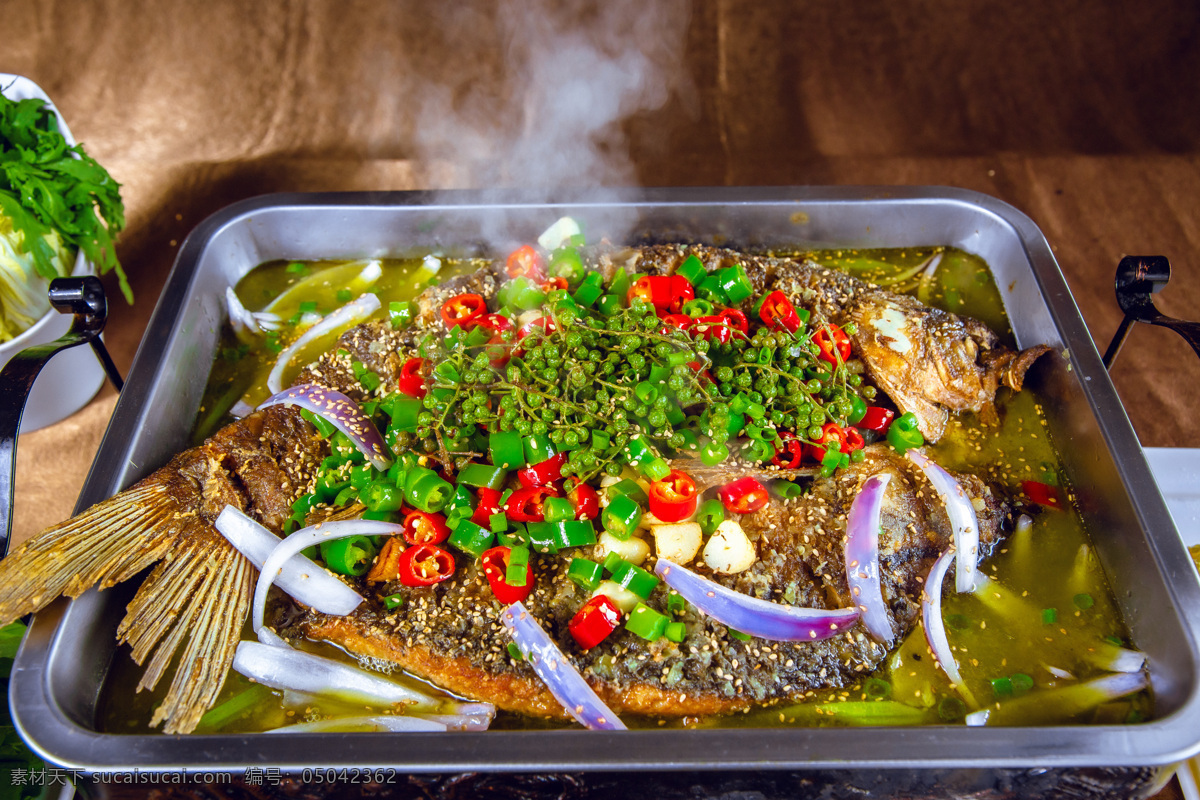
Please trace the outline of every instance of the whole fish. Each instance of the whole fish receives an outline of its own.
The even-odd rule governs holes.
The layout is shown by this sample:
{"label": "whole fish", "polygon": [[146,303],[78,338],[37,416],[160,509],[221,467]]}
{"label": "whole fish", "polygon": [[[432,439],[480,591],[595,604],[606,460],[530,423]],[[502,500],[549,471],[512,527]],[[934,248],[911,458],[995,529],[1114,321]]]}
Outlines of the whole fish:
{"label": "whole fish", "polygon": [[[145,670],[139,689],[154,687],[177,658],[176,673],[151,722],[169,733],[190,732],[221,689],[246,617],[255,570],[215,529],[212,521],[231,504],[278,533],[297,498],[309,490],[329,444],[292,408],[275,405],[243,417],[118,495],[34,536],[0,564],[0,623],[40,610],[59,595],[77,596],[92,586],[107,588],[157,564],[128,607],[117,634]],[[854,344],[869,378],[901,408],[915,413],[928,440],[938,439],[951,412],[990,410],[1000,383],[1019,390],[1026,369],[1046,348],[1016,353],[1001,346],[985,327],[809,262],[704,247],[660,246],[635,249],[605,248],[593,258],[607,278],[620,265],[635,273],[672,274],[687,256],[696,255],[709,273],[740,263],[757,293],[780,289],[821,322],[855,322]],[[684,642],[645,642],[622,628],[589,652],[575,646],[565,628],[585,595],[565,574],[566,559],[537,559],[537,587],[527,604],[596,690],[618,712],[676,716],[719,713],[802,696],[817,687],[846,685],[879,665],[887,650],[858,629],[820,642],[772,643],[734,639],[724,627],[688,608]],[[914,624],[924,572],[950,541],[950,524],[923,475],[884,446],[868,448],[866,459],[819,481],[805,497],[771,504],[741,520],[758,553],[750,570],[714,579],[745,593],[781,602],[831,609],[849,605],[840,553],[848,506],[862,481],[882,471],[894,475],[887,492],[882,550],[884,595],[893,631],[901,638]],[[498,605],[476,565],[463,557],[453,578],[430,588],[413,589],[394,582],[365,585],[368,602],[350,617],[334,618],[310,612],[277,616],[282,633],[337,641],[354,653],[387,659],[449,690],[523,713],[562,717],[563,711],[525,663],[509,657]],[[296,383],[317,383],[364,402],[370,395],[355,378],[355,361],[383,378],[379,393],[394,391],[402,368],[426,330],[442,330],[439,310],[446,299],[462,292],[478,293],[495,307],[495,292],[506,278],[502,264],[495,264],[423,292],[415,325],[400,331],[377,319],[347,331],[334,348],[300,372]],[[976,477],[957,476],[978,509],[982,559],[999,536],[1008,510],[1000,496]],[[409,600],[397,611],[384,611],[381,598],[401,592]],[[667,591],[660,585],[647,604],[663,612]]]}

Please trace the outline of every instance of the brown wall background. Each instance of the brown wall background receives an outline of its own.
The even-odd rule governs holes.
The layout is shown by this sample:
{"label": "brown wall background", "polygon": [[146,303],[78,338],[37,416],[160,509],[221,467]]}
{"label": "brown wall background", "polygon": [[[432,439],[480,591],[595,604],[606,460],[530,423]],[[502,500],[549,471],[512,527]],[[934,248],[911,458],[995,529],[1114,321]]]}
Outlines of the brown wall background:
{"label": "brown wall background", "polygon": [[[1164,254],[1172,259],[1176,278],[1157,301],[1167,315],[1200,319],[1200,111],[1200,6],[1188,0],[1102,1],[967,0],[857,1],[701,0],[697,2],[452,3],[265,0],[188,2],[0,0],[0,70],[30,76],[53,96],[80,141],[124,184],[129,226],[118,248],[139,300],[131,309],[115,301],[108,337],[120,368],[127,369],[179,244],[200,219],[234,201],[266,192],[507,186],[666,185],[918,184],[957,186],[993,195],[1028,213],[1046,234],[1101,351],[1121,319],[1111,291],[1115,265],[1123,254]],[[1199,359],[1175,333],[1139,326],[1111,373],[1144,446],[1200,446]],[[571,45],[583,41],[608,56],[643,57],[644,83],[625,78],[624,91],[643,101],[615,109],[608,124],[590,118],[612,93],[585,98],[563,89],[571,77],[599,75],[575,62]],[[539,155],[569,148],[594,134],[617,165],[604,171],[535,172]],[[112,404],[103,398],[81,426],[97,438]],[[547,147],[538,139],[562,124],[568,129]],[[23,447],[58,446],[50,432]]]}

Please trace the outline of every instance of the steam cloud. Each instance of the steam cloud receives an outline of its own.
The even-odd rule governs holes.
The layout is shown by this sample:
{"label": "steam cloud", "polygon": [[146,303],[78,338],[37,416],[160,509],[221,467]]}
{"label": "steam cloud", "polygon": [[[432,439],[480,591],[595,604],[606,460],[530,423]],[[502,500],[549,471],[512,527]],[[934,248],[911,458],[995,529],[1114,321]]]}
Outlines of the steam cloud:
{"label": "steam cloud", "polygon": [[447,56],[457,61],[447,83],[419,86],[414,138],[421,159],[453,164],[456,188],[493,189],[514,187],[551,191],[555,189],[634,186],[638,181],[621,122],[635,114],[660,108],[674,95],[689,100],[691,87],[682,65],[690,8],[683,0],[601,0],[597,2],[544,2],[507,2],[462,11],[455,3],[443,3],[438,22],[448,43],[461,48]]}

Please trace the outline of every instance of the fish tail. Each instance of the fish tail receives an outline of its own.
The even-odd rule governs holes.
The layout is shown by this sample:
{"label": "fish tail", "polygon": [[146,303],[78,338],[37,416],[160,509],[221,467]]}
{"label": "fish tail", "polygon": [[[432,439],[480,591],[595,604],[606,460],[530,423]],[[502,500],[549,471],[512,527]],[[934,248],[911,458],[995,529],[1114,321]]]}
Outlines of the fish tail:
{"label": "fish tail", "polygon": [[250,604],[254,571],[249,561],[226,544],[224,540],[204,522],[196,520],[195,525],[210,529],[199,533],[176,556],[159,564],[131,601],[117,633],[119,641],[129,642],[135,662],[147,665],[137,690],[152,690],[173,662],[177,662],[172,681],[150,724],[156,726],[163,722],[165,733],[185,733],[194,729],[223,686]]}
{"label": "fish tail", "polygon": [[162,524],[164,517],[169,517],[173,501],[163,485],[149,479],[113,497],[25,542],[0,562],[0,624],[5,624],[41,609],[62,594],[76,597],[97,583],[106,588],[135,575],[163,557],[170,547],[175,536],[174,526]]}
{"label": "fish tail", "polygon": [[26,541],[0,563],[0,625],[38,611],[62,594],[75,598],[94,586],[105,589],[135,576],[158,563],[129,604],[117,631],[118,641],[130,643],[135,663],[147,665],[138,688],[152,689],[174,661],[177,665],[173,680],[151,723],[172,734],[191,731],[220,691],[250,605],[254,567],[224,539],[198,510],[199,492],[180,492],[177,474],[165,467],[129,489]]}

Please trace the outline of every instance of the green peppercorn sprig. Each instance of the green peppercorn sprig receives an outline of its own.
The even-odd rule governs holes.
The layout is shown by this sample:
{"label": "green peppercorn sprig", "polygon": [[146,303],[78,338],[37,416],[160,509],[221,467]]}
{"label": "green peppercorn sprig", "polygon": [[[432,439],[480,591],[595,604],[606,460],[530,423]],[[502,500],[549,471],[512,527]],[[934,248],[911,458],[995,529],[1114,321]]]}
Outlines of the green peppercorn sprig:
{"label": "green peppercorn sprig", "polygon": [[[444,336],[428,333],[419,344],[419,354],[427,360],[427,393],[414,435],[404,435],[398,446],[416,448],[445,462],[465,462],[487,450],[485,430],[548,435],[557,448],[570,454],[562,473],[584,482],[602,473],[618,474],[626,461],[622,452],[633,436],[641,434],[658,456],[689,452],[714,465],[729,456],[729,440],[739,438],[741,458],[759,463],[773,458],[781,430],[792,432],[802,443],[817,444],[828,421],[845,427],[875,394],[874,387],[862,385],[862,363],[855,358],[833,366],[818,358],[820,350],[803,327],[794,334],[759,327],[749,337],[697,338],[663,323],[641,298],[608,314],[578,307],[566,292],[550,291],[541,310],[545,325],[528,325],[519,341],[516,330],[503,332],[501,348],[482,336],[456,328]],[[511,358],[502,367],[492,365],[500,350],[512,349]]]}

